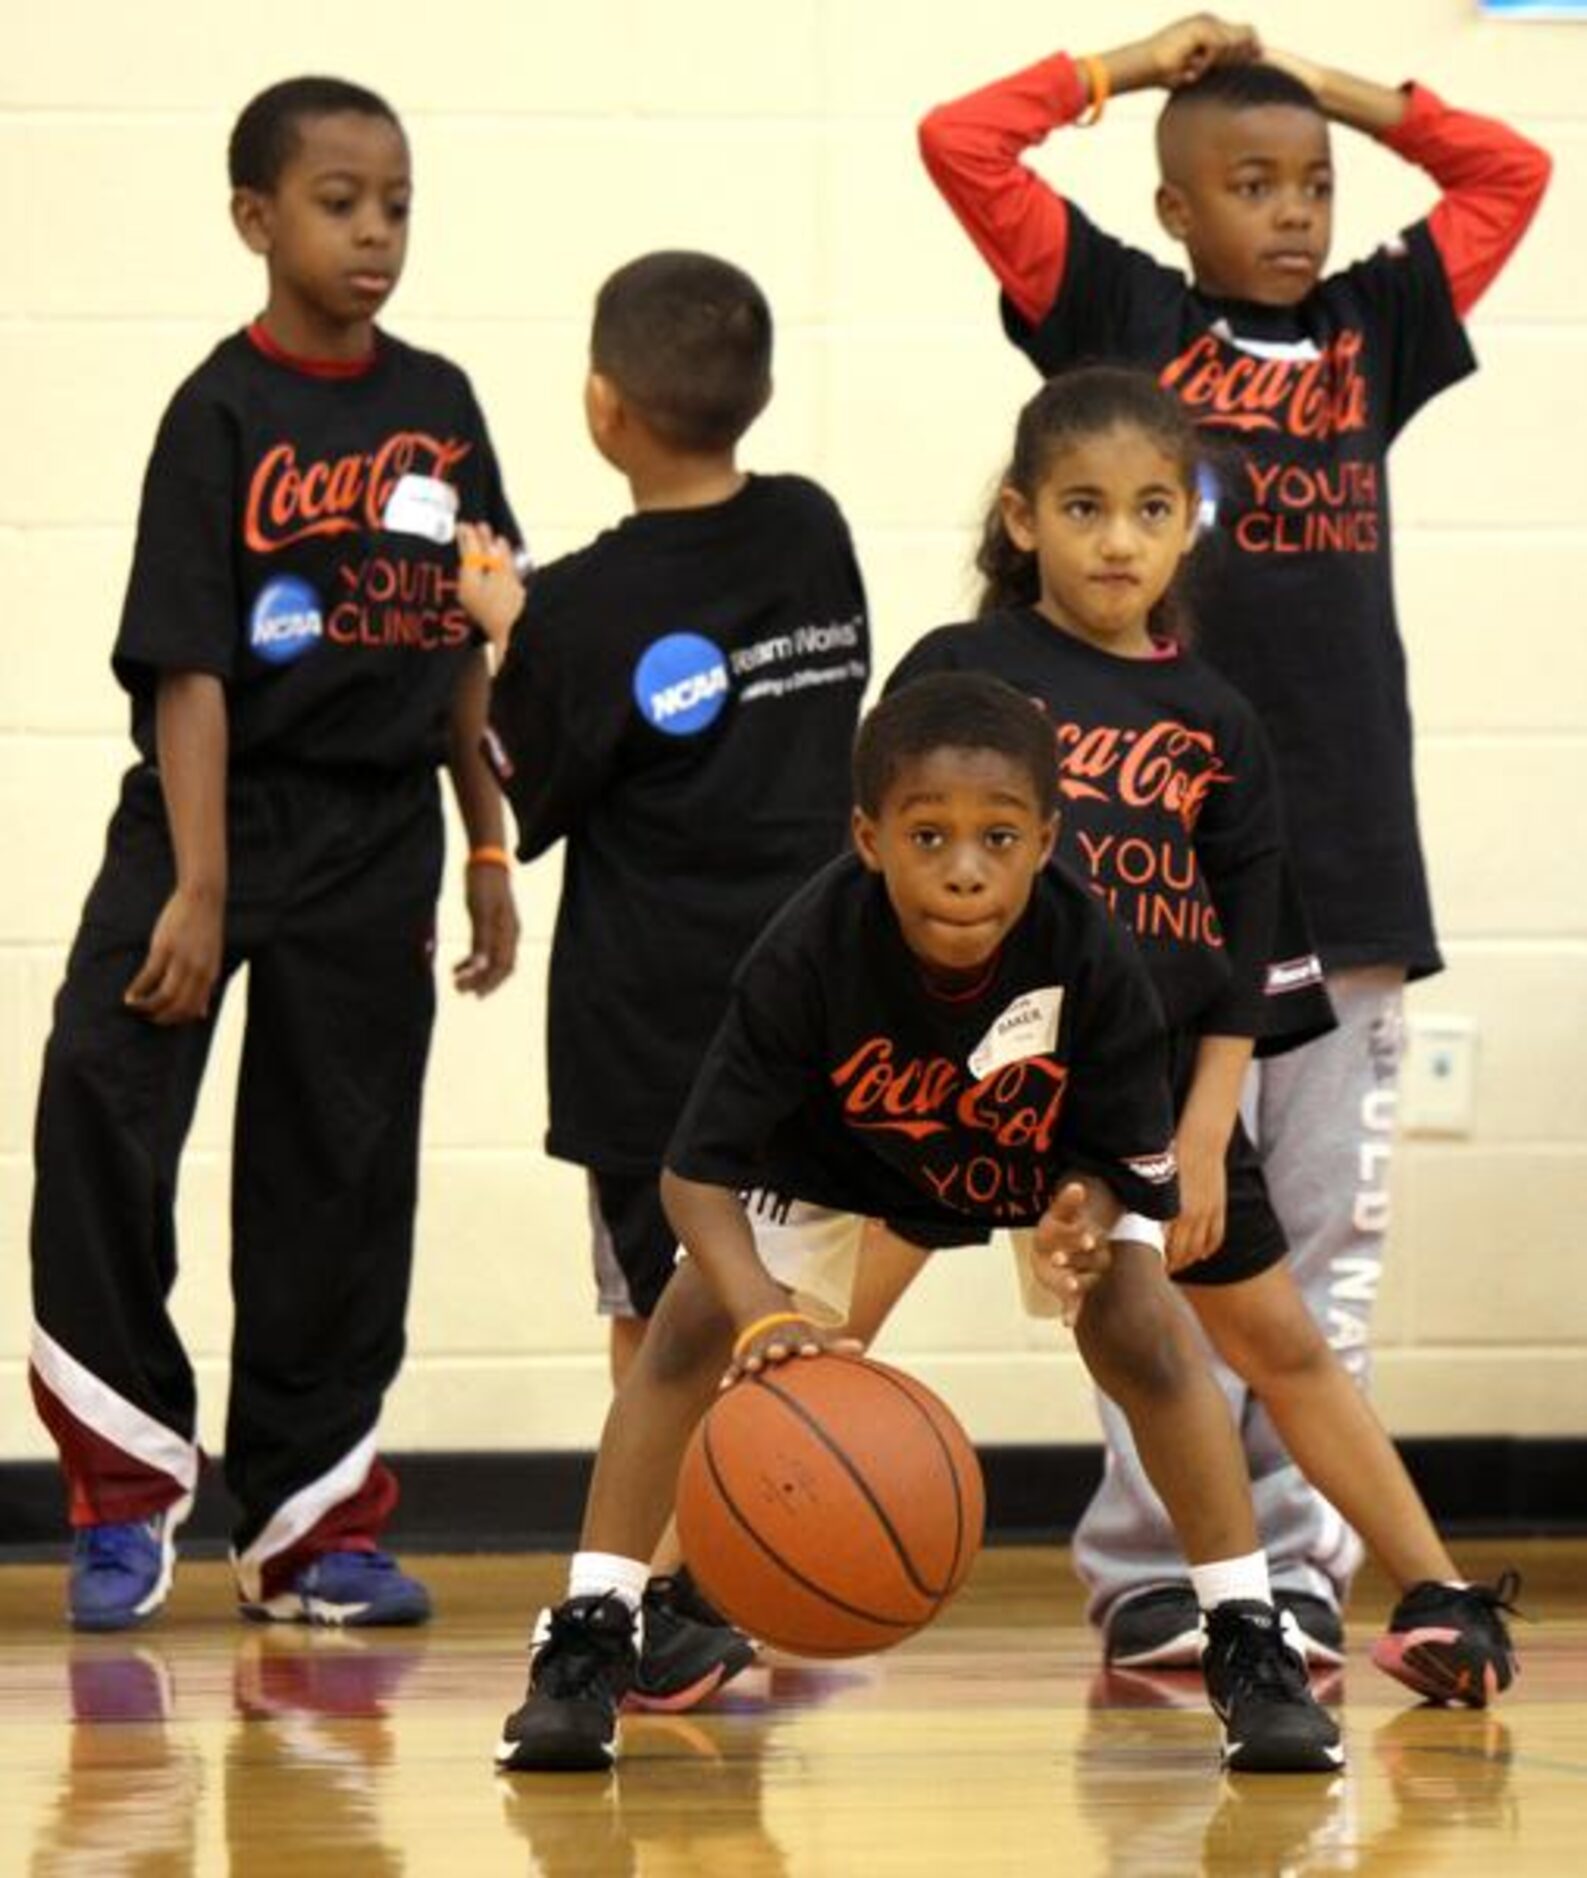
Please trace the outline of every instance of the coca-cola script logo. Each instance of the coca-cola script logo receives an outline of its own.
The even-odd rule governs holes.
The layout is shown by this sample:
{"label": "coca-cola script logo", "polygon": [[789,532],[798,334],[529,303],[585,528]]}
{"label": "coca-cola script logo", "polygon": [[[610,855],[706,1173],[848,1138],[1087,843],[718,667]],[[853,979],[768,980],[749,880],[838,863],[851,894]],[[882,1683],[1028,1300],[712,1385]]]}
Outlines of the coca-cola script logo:
{"label": "coca-cola script logo", "polygon": [[1177,395],[1198,423],[1245,432],[1286,432],[1293,437],[1321,440],[1365,428],[1368,421],[1368,385],[1359,365],[1363,334],[1352,329],[1338,333],[1318,355],[1309,359],[1265,358],[1231,350],[1214,335],[1204,333],[1162,371],[1160,382]]}
{"label": "coca-cola script logo", "polygon": [[375,451],[300,464],[295,444],[286,441],[269,449],[259,461],[249,487],[244,520],[244,542],[253,553],[269,554],[305,539],[379,528],[391,494],[401,476],[413,474],[445,481],[474,448],[471,442],[454,438],[441,439],[420,431],[401,431],[387,438]]}
{"label": "coca-cola script logo", "polygon": [[1072,723],[1056,723],[1061,792],[1067,799],[1106,801],[1110,790],[1122,805],[1136,809],[1158,807],[1179,820],[1187,829],[1193,827],[1213,787],[1233,779],[1222,766],[1212,735],[1168,718],[1141,730],[1104,725],[1085,727]]}
{"label": "coca-cola script logo", "polygon": [[1068,1079],[1067,1069],[1047,1056],[1031,1056],[1003,1065],[978,1078],[945,1056],[900,1057],[891,1038],[873,1035],[831,1073],[846,1124],[857,1131],[881,1135],[896,1144],[887,1155],[945,1207],[982,1218],[1019,1220],[1038,1216],[1048,1204],[1059,1169],[1053,1152]]}
{"label": "coca-cola script logo", "polygon": [[1067,1069],[1044,1056],[1025,1057],[971,1081],[958,1063],[943,1057],[897,1059],[892,1039],[875,1035],[832,1072],[832,1082],[843,1094],[843,1118],[854,1128],[895,1132],[917,1140],[955,1128],[988,1135],[1000,1146],[1030,1148],[1043,1154],[1051,1148],[1067,1082]]}

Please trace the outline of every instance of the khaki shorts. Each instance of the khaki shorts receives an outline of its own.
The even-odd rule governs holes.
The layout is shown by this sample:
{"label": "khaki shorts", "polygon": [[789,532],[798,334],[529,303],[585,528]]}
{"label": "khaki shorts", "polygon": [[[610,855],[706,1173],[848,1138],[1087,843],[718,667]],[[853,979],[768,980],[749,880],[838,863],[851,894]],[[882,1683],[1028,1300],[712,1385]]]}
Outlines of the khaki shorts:
{"label": "khaki shorts", "polygon": [[[863,1217],[760,1191],[742,1196],[762,1263],[771,1276],[791,1292],[796,1306],[814,1322],[828,1327],[844,1323],[849,1315],[857,1267],[868,1221]],[[1063,1303],[1038,1277],[1034,1229],[1021,1229],[1009,1233],[1023,1307],[1027,1315],[1039,1319],[1059,1317]],[[1127,1213],[1116,1223],[1111,1238],[1153,1246],[1160,1254],[1163,1249],[1162,1223]]]}

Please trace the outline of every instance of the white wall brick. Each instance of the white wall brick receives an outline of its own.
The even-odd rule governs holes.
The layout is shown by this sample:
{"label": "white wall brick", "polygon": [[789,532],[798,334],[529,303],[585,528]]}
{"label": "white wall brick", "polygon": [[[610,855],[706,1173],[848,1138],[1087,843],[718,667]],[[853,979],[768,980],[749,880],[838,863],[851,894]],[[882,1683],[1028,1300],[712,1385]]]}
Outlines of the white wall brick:
{"label": "white wall brick", "polygon": [[[595,292],[608,272],[649,247],[701,248],[729,254],[757,276],[784,323],[810,318],[818,311],[819,200],[811,182],[819,160],[819,140],[811,128],[774,119],[720,124],[683,121],[563,122],[458,118],[436,123],[415,153],[416,205],[410,272],[401,292],[403,312],[503,319],[566,318],[586,334]],[[481,256],[498,285],[481,295]],[[495,179],[490,193],[480,194],[481,177]]]}
{"label": "white wall brick", "polygon": [[1399,1238],[1424,1252],[1415,1265],[1414,1319],[1417,1345],[1587,1345],[1587,1288],[1580,1283],[1582,1201],[1587,1192],[1587,1147],[1489,1149],[1427,1142],[1407,1152],[1405,1173],[1396,1194]]}
{"label": "white wall brick", "polygon": [[1415,721],[1422,737],[1441,732],[1543,733],[1587,731],[1587,640],[1576,607],[1562,602],[1582,580],[1582,535],[1571,529],[1445,530],[1403,528],[1395,546],[1400,612],[1410,663]]}
{"label": "white wall brick", "polygon": [[1392,483],[1397,527],[1428,525],[1476,532],[1497,529],[1569,529],[1578,539],[1587,527],[1587,478],[1571,467],[1571,452],[1555,458],[1548,444],[1587,433],[1587,324],[1581,320],[1549,325],[1491,325],[1478,334],[1481,370],[1423,411],[1396,445]]}
{"label": "white wall brick", "polygon": [[[833,124],[821,146],[825,191],[830,207],[830,233],[825,274],[829,318],[840,325],[867,324],[885,336],[914,328],[949,324],[974,329],[984,342],[987,320],[995,318],[996,286],[919,165],[913,126],[891,119]],[[967,353],[985,351],[984,343],[966,345]],[[890,231],[886,241],[876,239],[879,227]]]}
{"label": "white wall brick", "polygon": [[594,1302],[583,1174],[567,1164],[546,1162],[535,1138],[510,1151],[432,1154],[426,1166],[413,1306],[414,1321],[426,1325],[425,1351],[491,1361],[506,1353],[528,1363],[541,1356],[571,1356],[602,1347],[605,1335],[593,1322]]}
{"label": "white wall brick", "polygon": [[975,537],[971,530],[920,530],[861,527],[855,533],[871,609],[874,670],[878,687],[920,634],[936,626],[972,616],[977,589],[971,560]]}
{"label": "white wall brick", "polygon": [[1587,1369],[1578,1343],[1563,1343],[1553,1348],[1518,1351],[1497,1343],[1493,1348],[1386,1352],[1375,1367],[1374,1394],[1379,1415],[1394,1433],[1408,1437],[1512,1434],[1523,1436],[1579,1436],[1587,1422]]}
{"label": "white wall brick", "polygon": [[829,474],[846,495],[855,525],[960,527],[978,523],[987,483],[1006,463],[1016,411],[1034,387],[1029,368],[995,337],[978,359],[961,338],[911,330],[890,336],[865,328],[832,335],[827,349],[831,392]]}
{"label": "white wall brick", "polygon": [[164,0],[157,12],[136,12],[94,0],[64,0],[63,5],[19,11],[7,25],[7,58],[0,72],[0,106],[142,114],[182,111],[210,119],[217,156],[236,111],[251,94],[281,77],[308,71],[344,74],[389,95],[399,108],[415,114],[442,106],[536,114],[621,111],[631,104],[632,66],[628,55],[634,11],[644,0],[586,0],[577,8],[481,0],[462,23],[405,0],[381,14],[377,31],[362,7],[328,8],[319,0],[279,0],[270,10],[268,33],[245,0]]}
{"label": "white wall brick", "polygon": [[10,598],[8,627],[0,640],[0,731],[22,731],[45,736],[87,733],[124,739],[129,721],[128,700],[111,671],[110,658],[132,546],[132,529],[62,527],[9,530],[0,541],[0,581]]}
{"label": "white wall brick", "polygon": [[1515,738],[1445,736],[1435,733],[1424,738],[1418,750],[1417,768],[1423,827],[1443,930],[1449,937],[1584,933],[1587,911],[1577,870],[1581,849],[1575,806],[1587,796],[1587,738],[1577,734],[1541,734]]}
{"label": "white wall brick", "polygon": [[69,939],[103,852],[104,832],[115,798],[117,778],[131,761],[130,746],[110,737],[79,736],[29,739],[0,733],[0,827],[5,828],[8,866],[20,889],[0,900],[0,945]]}
{"label": "white wall brick", "polygon": [[648,5],[635,0],[625,27],[636,111],[646,114],[741,118],[752,124],[757,118],[815,114],[821,107],[825,77],[823,55],[827,8],[818,0],[787,0],[775,7],[746,8],[736,0],[694,0],[686,7]]}
{"label": "white wall brick", "polygon": [[24,269],[15,263],[26,239],[31,194],[25,177],[24,156],[28,135],[25,122],[0,114],[0,245],[0,252],[7,260],[0,268],[0,320],[22,313],[26,280]]}
{"label": "white wall brick", "polygon": [[[82,115],[25,119],[14,155],[35,185],[20,201],[20,226],[3,230],[20,269],[22,311],[39,321],[103,317],[107,280],[114,280],[118,318],[148,316],[184,321],[202,317],[221,328],[236,321],[257,289],[257,268],[230,227],[225,159],[219,125],[208,118]],[[41,185],[49,189],[50,213],[40,214],[37,192]]]}
{"label": "white wall brick", "polygon": [[[538,1152],[546,1124],[543,1070],[546,972],[550,949],[543,938],[522,944],[517,974],[485,1000],[459,994],[450,983],[452,965],[468,951],[466,921],[443,925],[437,955],[439,1006],[425,1116],[425,1139],[434,1151]],[[519,874],[519,906],[533,897],[525,890],[528,880],[555,881],[555,869],[547,868]]]}
{"label": "white wall brick", "polygon": [[[341,70],[386,91],[409,121],[419,183],[411,258],[392,328],[455,356],[475,378],[531,544],[548,558],[617,520],[627,497],[585,440],[580,401],[591,297],[610,268],[651,245],[718,247],[760,275],[779,317],[778,396],[745,450],[752,467],[805,469],[829,482],[853,519],[873,601],[879,675],[921,630],[967,611],[972,536],[1032,375],[998,334],[991,280],[917,165],[914,124],[932,104],[1071,41],[1089,50],[1152,30],[1164,9],[1136,0],[1054,18],[889,0],[802,0],[751,10],[722,0],[588,0],[581,6],[479,0],[461,44],[412,0],[393,0],[373,38],[364,11],[282,0],[261,37],[255,7],[185,0],[142,11],[73,0],[9,18],[0,90],[0,385],[9,446],[0,465],[0,815],[8,861],[0,941],[0,1458],[48,1452],[25,1404],[26,1232],[33,1097],[51,999],[126,759],[125,705],[107,670],[142,473],[158,416],[178,381],[260,302],[260,276],[227,225],[223,143],[234,111],[257,88],[293,70]],[[1457,102],[1513,119],[1555,150],[1557,179],[1536,229],[1472,322],[1483,373],[1424,413],[1397,451],[1395,477],[1402,610],[1413,666],[1426,835],[1451,968],[1412,994],[1413,1010],[1471,1016],[1479,1027],[1476,1133],[1468,1143],[1406,1139],[1395,1170],[1397,1220],[1378,1324],[1377,1399],[1405,1433],[1580,1433],[1587,1424],[1587,1337],[1572,1231],[1587,1191],[1587,894],[1574,806],[1587,792],[1587,640],[1577,616],[1587,565],[1587,246],[1587,33],[1482,25],[1467,0],[1409,0],[1395,7],[1270,0],[1259,21],[1270,40],[1391,82],[1413,71]],[[542,1155],[544,975],[559,874],[554,857],[517,878],[525,935],[520,977],[490,1002],[459,1001],[445,980],[464,944],[455,822],[440,928],[441,1008],[428,1095],[411,1358],[391,1401],[386,1436],[396,1447],[590,1446],[606,1404],[605,1336],[591,1310],[582,1177]],[[1090,1388],[1067,1340],[1021,1317],[1003,1247],[938,1260],[882,1344],[946,1392],[983,1440],[1090,1438]],[[230,1314],[226,1275],[227,1159],[244,981],[223,1019],[184,1174],[177,1314],[198,1357],[205,1441],[219,1443]],[[1056,139],[1032,158],[1105,226],[1173,261],[1152,214],[1151,96],[1116,100],[1098,131]],[[1342,131],[1336,259],[1352,258],[1429,206],[1427,179]]]}
{"label": "white wall brick", "polygon": [[219,329],[206,325],[146,325],[114,317],[46,323],[0,320],[0,407],[7,411],[10,433],[28,445],[6,451],[0,461],[0,525],[93,527],[134,523],[143,474],[161,415],[176,387],[222,336],[225,326],[241,324],[257,309],[247,303]]}
{"label": "white wall brick", "polygon": [[[18,948],[0,948],[0,1158],[21,1158],[31,1138],[31,1121],[37,1076],[35,1021],[37,1009],[30,989],[27,956]],[[16,1221],[9,1212],[4,1217],[8,1230]]]}

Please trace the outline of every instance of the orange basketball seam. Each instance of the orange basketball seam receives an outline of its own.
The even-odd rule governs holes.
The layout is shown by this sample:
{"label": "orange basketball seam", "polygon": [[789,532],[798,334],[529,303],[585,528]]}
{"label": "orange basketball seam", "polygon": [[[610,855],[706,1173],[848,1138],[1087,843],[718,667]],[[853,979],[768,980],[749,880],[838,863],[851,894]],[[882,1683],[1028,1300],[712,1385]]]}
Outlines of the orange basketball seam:
{"label": "orange basketball seam", "polygon": [[[890,1540],[906,1576],[920,1594],[940,1606],[953,1582],[951,1571],[944,1586],[934,1587],[923,1580],[889,1515],[848,1457],[829,1437],[821,1423],[789,1392],[776,1386],[776,1378],[761,1374],[751,1380],[767,1389],[804,1422],[853,1481]],[[948,1471],[953,1490],[956,1515],[955,1561],[957,1561],[958,1531],[962,1530],[963,1518],[956,1473],[949,1456]],[[940,1448],[946,1448],[930,1417],[907,1391],[896,1391],[904,1396],[916,1413],[927,1425]],[[868,1366],[874,1373],[881,1373],[880,1365],[873,1363]]]}
{"label": "orange basketball seam", "polygon": [[701,1451],[722,1506],[748,1538],[771,1563],[797,1584],[837,1610],[884,1628],[912,1634],[921,1627],[921,1623],[881,1615],[849,1602],[804,1575],[769,1546],[742,1513],[719,1469],[712,1448],[712,1433],[708,1421],[702,1427],[703,1439]]}
{"label": "orange basketball seam", "polygon": [[[953,1559],[947,1578],[947,1585],[956,1589],[956,1579],[964,1548],[966,1522],[958,1468],[953,1454],[930,1410],[907,1384],[915,1380],[894,1370],[872,1359],[867,1364],[872,1373],[905,1397],[923,1418],[935,1439],[944,1458],[952,1490],[956,1517]],[[939,1598],[951,1595],[949,1591],[936,1594]]]}

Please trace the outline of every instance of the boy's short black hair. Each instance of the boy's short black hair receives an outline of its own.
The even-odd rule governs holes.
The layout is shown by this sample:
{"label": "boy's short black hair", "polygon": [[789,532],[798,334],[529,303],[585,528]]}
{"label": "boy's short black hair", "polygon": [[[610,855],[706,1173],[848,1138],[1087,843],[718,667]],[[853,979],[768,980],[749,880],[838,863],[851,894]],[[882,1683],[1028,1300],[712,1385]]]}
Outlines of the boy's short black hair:
{"label": "boy's short black hair", "polygon": [[233,127],[228,146],[228,170],[231,186],[269,193],[275,189],[284,167],[298,149],[304,119],[348,112],[385,119],[401,132],[402,126],[395,112],[383,98],[367,88],[337,78],[308,76],[281,81],[258,94],[244,108]]}
{"label": "boy's short black hair", "polygon": [[884,696],[862,720],[853,750],[852,777],[855,800],[862,812],[874,820],[903,766],[943,749],[995,752],[1027,771],[1043,818],[1050,816],[1058,806],[1058,767],[1055,736],[1049,719],[1031,699],[1001,679],[975,672],[947,672],[925,675]]}
{"label": "boy's short black hair", "polygon": [[1304,82],[1285,70],[1257,61],[1212,66],[1196,80],[1171,91],[1157,119],[1160,140],[1163,126],[1190,111],[1208,105],[1236,111],[1277,105],[1303,108],[1324,116],[1316,95]]}
{"label": "boy's short black hair", "polygon": [[644,255],[612,274],[597,296],[591,338],[591,366],[610,380],[663,441],[683,451],[702,453],[730,449],[764,408],[771,391],[772,316],[759,286],[744,271],[712,255],[689,251],[662,251]]}

